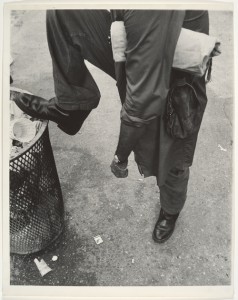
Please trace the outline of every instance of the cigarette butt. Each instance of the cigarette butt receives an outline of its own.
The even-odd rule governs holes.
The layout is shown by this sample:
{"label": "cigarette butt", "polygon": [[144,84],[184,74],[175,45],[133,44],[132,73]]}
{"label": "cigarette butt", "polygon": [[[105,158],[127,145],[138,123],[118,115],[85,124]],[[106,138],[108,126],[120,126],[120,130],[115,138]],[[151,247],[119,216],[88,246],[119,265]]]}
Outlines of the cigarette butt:
{"label": "cigarette butt", "polygon": [[53,270],[46,264],[46,263],[42,258],[40,261],[36,258],[35,257],[34,261],[42,277],[46,275],[49,272]]}

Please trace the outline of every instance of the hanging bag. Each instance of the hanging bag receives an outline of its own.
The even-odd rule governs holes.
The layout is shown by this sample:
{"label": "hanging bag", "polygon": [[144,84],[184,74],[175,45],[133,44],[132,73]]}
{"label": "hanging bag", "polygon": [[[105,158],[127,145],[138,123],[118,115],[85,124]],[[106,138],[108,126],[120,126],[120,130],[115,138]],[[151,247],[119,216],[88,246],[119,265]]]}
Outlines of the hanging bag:
{"label": "hanging bag", "polygon": [[204,110],[195,90],[191,83],[190,84],[186,77],[179,79],[175,80],[168,94],[167,102],[166,107],[165,122],[165,126],[168,134],[174,138],[178,138],[183,139],[188,137],[198,131],[202,120]]}

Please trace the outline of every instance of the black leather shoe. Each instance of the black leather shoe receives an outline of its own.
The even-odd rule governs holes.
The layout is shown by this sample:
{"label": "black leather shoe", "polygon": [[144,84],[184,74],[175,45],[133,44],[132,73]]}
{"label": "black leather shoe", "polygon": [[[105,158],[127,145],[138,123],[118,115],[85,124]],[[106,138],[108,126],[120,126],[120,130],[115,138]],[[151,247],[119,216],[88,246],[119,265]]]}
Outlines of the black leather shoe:
{"label": "black leather shoe", "polygon": [[61,130],[70,135],[75,135],[80,129],[84,121],[90,113],[90,110],[86,111],[74,111],[72,112],[64,111],[57,106],[55,97],[48,101],[40,97],[33,95],[16,91],[10,91],[11,95],[11,100],[15,101],[16,105],[24,112],[32,117],[45,120],[50,120],[58,124],[58,126]]}
{"label": "black leather shoe", "polygon": [[161,208],[159,218],[155,226],[152,237],[153,237],[154,241],[158,243],[162,243],[169,239],[173,233],[175,226],[176,221],[179,215],[179,213],[172,215],[167,213],[162,209]]}

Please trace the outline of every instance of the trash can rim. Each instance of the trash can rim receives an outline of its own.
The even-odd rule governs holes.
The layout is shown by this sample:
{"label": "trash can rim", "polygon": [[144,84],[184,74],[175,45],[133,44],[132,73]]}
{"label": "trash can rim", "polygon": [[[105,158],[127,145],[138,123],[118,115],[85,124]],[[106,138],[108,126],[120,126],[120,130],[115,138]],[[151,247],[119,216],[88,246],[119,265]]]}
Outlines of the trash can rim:
{"label": "trash can rim", "polygon": [[48,125],[49,120],[42,120],[42,124],[37,134],[36,135],[31,141],[28,145],[28,146],[19,151],[19,153],[17,155],[10,159],[10,162],[14,161],[17,158],[22,155],[30,149],[41,136],[44,132],[46,129]]}

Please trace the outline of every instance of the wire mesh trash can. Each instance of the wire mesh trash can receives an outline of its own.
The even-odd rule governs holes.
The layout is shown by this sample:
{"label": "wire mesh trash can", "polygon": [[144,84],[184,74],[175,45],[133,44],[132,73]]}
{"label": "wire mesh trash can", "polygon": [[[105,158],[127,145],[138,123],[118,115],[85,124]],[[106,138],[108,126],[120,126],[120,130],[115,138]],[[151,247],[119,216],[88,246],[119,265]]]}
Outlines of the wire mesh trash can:
{"label": "wire mesh trash can", "polygon": [[48,121],[43,121],[42,125],[34,139],[29,144],[29,145],[10,160],[10,249],[10,253],[27,254],[40,251],[54,241],[61,233],[63,229],[64,219],[64,207],[61,189],[49,136],[48,127]]}

